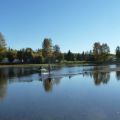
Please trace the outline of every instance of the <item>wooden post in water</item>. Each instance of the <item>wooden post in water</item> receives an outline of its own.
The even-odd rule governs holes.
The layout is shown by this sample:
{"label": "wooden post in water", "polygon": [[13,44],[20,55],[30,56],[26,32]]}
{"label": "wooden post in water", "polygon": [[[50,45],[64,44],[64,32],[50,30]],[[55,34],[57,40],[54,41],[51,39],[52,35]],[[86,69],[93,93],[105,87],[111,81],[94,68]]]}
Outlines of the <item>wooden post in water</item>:
{"label": "wooden post in water", "polygon": [[50,57],[49,60],[48,67],[49,77],[50,75],[51,70],[50,61]]}
{"label": "wooden post in water", "polygon": [[49,63],[48,66],[48,68],[49,76],[51,71],[50,65]]}

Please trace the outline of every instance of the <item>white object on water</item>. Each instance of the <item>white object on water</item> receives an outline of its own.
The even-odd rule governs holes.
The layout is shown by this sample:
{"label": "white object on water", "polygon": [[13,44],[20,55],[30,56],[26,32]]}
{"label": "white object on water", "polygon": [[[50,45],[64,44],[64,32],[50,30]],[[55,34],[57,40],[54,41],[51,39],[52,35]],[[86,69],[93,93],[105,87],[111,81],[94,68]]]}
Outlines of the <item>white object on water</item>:
{"label": "white object on water", "polygon": [[40,69],[41,72],[48,72],[48,70],[44,68]]}

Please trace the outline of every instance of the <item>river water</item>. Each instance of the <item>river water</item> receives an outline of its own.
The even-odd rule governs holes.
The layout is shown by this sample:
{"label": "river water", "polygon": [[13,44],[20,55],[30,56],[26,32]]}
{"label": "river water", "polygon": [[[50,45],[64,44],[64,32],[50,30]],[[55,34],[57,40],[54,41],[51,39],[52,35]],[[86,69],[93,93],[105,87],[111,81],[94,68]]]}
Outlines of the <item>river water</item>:
{"label": "river water", "polygon": [[34,70],[34,68],[0,68],[0,120],[120,120],[120,71],[114,71],[110,72],[109,69],[120,66],[112,65],[110,66],[71,66],[61,67],[57,68],[52,71],[50,77],[46,74],[42,75]]}

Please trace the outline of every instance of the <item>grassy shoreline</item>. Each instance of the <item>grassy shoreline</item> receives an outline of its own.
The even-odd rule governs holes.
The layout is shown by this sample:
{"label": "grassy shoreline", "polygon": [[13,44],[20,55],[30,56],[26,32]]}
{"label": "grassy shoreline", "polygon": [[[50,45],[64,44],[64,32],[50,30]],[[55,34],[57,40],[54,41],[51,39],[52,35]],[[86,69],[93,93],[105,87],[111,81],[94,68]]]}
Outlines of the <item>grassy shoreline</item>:
{"label": "grassy shoreline", "polygon": [[[49,65],[47,64],[0,64],[0,68],[9,67],[38,67],[43,66],[41,67],[46,67]],[[82,66],[83,65],[90,65],[90,63],[82,62],[71,62],[73,61],[69,62],[61,63],[51,64],[52,67],[61,66],[73,66],[78,65],[76,66],[80,65]]]}
{"label": "grassy shoreline", "polygon": [[[48,66],[48,64],[14,64],[10,65],[12,64],[7,65],[3,64],[5,65],[0,65],[0,68],[23,68],[21,67],[27,68],[38,67],[43,66],[41,67],[47,68]],[[89,66],[94,64],[51,64],[51,65],[53,68],[56,67],[72,66]],[[99,72],[103,73],[106,72],[104,73],[115,71],[120,71],[120,67],[114,68],[106,68],[105,66],[105,69],[97,69],[93,72]],[[103,64],[105,65],[102,64],[103,66],[110,65],[112,64]],[[96,66],[96,64],[93,65]],[[97,63],[98,67],[100,64],[98,65]],[[88,72],[86,71],[85,71],[83,72]]]}
{"label": "grassy shoreline", "polygon": [[0,68],[7,67],[38,67],[42,66],[43,67],[47,67],[49,65],[47,64],[2,64],[1,66],[0,64]]}
{"label": "grassy shoreline", "polygon": [[[51,64],[52,67],[63,66],[82,66],[95,65],[106,65],[117,64],[120,62],[115,63],[117,62],[111,62],[99,63],[93,62],[79,61],[64,61],[64,62],[53,64]],[[41,67],[46,67],[49,65],[47,64],[12,64],[8,63],[10,64],[0,64],[0,68],[9,67],[38,67],[43,66]]]}

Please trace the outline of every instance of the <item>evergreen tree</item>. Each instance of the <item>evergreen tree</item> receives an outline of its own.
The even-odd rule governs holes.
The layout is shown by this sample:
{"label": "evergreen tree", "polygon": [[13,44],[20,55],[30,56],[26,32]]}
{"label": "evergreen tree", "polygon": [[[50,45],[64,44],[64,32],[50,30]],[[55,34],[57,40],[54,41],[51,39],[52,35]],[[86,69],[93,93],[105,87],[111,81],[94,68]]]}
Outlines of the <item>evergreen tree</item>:
{"label": "evergreen tree", "polygon": [[79,52],[76,56],[76,60],[79,61],[81,60],[81,56]]}
{"label": "evergreen tree", "polygon": [[66,55],[66,60],[69,61],[74,61],[74,54],[69,50],[67,54]]}

